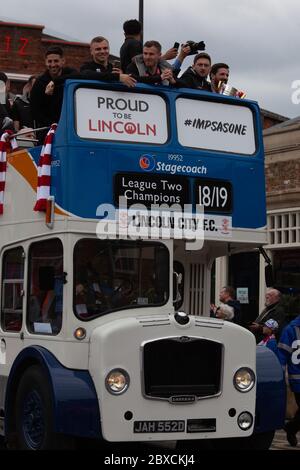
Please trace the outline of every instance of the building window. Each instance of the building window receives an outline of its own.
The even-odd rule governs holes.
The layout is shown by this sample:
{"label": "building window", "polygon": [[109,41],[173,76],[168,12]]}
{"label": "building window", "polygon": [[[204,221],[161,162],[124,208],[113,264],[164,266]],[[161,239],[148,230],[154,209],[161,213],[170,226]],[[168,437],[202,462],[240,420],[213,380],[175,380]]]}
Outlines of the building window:
{"label": "building window", "polygon": [[270,211],[268,215],[268,241],[270,248],[274,248],[277,246],[283,247],[282,246],[300,245],[300,210],[286,210],[286,211],[279,213],[275,211],[274,212]]}
{"label": "building window", "polygon": [[30,248],[29,253],[28,297],[27,320],[27,325],[28,329],[31,333],[40,334],[56,335],[60,332],[62,324],[63,300],[63,282],[64,278],[63,267],[63,245],[59,239],[48,240],[48,239],[41,242],[33,243]]}
{"label": "building window", "polygon": [[24,253],[22,247],[18,247],[13,249],[6,251],[3,257],[2,272],[3,272],[2,281],[2,294],[1,317],[1,325],[3,330],[6,331],[16,332],[20,331],[22,327],[23,307],[23,294],[24,272]]}

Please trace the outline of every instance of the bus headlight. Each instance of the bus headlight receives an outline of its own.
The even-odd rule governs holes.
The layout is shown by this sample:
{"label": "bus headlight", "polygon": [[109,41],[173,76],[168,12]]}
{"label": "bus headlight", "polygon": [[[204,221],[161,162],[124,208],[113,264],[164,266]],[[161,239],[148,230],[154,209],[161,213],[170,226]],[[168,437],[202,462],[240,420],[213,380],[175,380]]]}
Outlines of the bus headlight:
{"label": "bus headlight", "polygon": [[129,376],[127,372],[125,370],[121,369],[114,369],[108,373],[105,380],[105,384],[107,389],[111,394],[118,395],[123,393],[128,389],[130,380],[129,381]]}
{"label": "bus headlight", "polygon": [[244,411],[246,412],[242,412],[238,417],[238,420],[237,420],[239,428],[244,431],[249,430],[253,423],[253,419],[252,415],[248,412]]}
{"label": "bus headlight", "polygon": [[238,369],[234,376],[234,378],[233,382],[236,389],[241,392],[246,392],[250,391],[253,387],[255,383],[255,375],[253,371],[249,368],[244,367],[239,369]]}

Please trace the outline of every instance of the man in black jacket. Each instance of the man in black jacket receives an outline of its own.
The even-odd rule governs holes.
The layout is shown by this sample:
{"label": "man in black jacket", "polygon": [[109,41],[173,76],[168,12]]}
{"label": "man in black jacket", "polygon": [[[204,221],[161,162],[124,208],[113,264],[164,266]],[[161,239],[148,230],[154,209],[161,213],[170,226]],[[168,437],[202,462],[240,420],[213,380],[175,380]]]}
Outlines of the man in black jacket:
{"label": "man in black jacket", "polygon": [[136,82],[130,75],[122,73],[121,69],[114,68],[112,64],[109,61],[110,52],[109,43],[107,39],[101,36],[96,36],[98,37],[93,38],[90,45],[90,52],[93,60],[89,62],[83,64],[80,69],[80,73],[88,74],[92,77],[91,72],[96,72],[100,74],[97,79],[105,81],[119,81],[129,87],[134,87]]}
{"label": "man in black jacket", "polygon": [[[142,32],[142,25],[139,21],[135,19],[131,19],[124,22],[123,27],[124,34],[125,36],[125,40],[120,49],[120,53],[121,69],[125,72],[127,68],[131,63],[134,57],[143,53]],[[161,59],[166,60],[171,60],[176,58],[178,51],[176,47],[172,47],[165,52],[161,57]],[[185,56],[178,62],[181,64]]]}
{"label": "man in black jacket", "polygon": [[[47,87],[49,83],[63,75],[68,75],[76,70],[65,66],[65,61],[62,49],[58,46],[50,46],[46,52],[45,59],[46,71],[41,75],[37,79],[33,86],[31,93],[31,100],[30,104],[35,127],[50,127],[52,123],[57,123],[60,117],[61,106],[63,91],[63,86],[59,87],[56,87],[54,93],[50,95],[45,93]],[[43,139],[47,131],[42,131],[38,136],[40,143],[43,143]]]}
{"label": "man in black jacket", "polygon": [[266,321],[270,319],[276,320],[279,325],[279,327],[276,333],[276,337],[277,341],[280,338],[282,330],[285,325],[285,313],[282,305],[281,304],[281,292],[274,288],[270,288],[266,290],[265,299],[265,308],[249,327],[250,331],[254,334],[258,343],[262,340],[263,336],[263,327]]}
{"label": "man in black jacket", "polygon": [[124,22],[123,27],[125,38],[125,40],[120,49],[121,69],[125,72],[133,57],[139,54],[142,54],[143,48],[141,37],[142,26],[140,22],[135,19],[131,19],[133,20],[128,20]]}
{"label": "man in black jacket", "polygon": [[90,52],[92,57],[92,61],[87,62],[83,64],[80,68],[80,72],[89,71],[99,72],[106,73],[112,73],[113,65],[109,62],[110,50],[109,43],[107,39],[101,36],[97,36],[91,40],[90,47]]}
{"label": "man in black jacket", "polygon": [[201,89],[205,91],[212,91],[211,86],[207,79],[210,71],[211,65],[211,59],[209,55],[205,52],[201,52],[194,57],[193,65],[188,68],[177,81],[177,86],[187,87],[197,89]]}
{"label": "man in black jacket", "polygon": [[177,83],[173,76],[173,68],[167,61],[162,59],[161,54],[161,46],[159,42],[154,40],[145,42],[143,49],[143,54],[134,57],[132,62],[127,68],[126,72],[134,77],[139,82],[155,85],[161,84],[166,85],[172,84],[173,85]]}

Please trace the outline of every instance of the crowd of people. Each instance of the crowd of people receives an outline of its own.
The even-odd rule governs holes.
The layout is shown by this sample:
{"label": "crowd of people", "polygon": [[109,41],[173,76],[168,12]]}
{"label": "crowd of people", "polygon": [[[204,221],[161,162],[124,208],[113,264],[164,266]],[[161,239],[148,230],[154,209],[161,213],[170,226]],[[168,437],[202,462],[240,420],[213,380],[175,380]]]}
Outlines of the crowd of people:
{"label": "crowd of people", "polygon": [[235,298],[235,291],[231,286],[226,286],[221,289],[219,296],[220,302],[218,306],[211,304],[210,316],[228,321],[231,321],[250,330],[255,335],[257,346],[267,347],[276,354],[282,367],[288,378],[291,391],[293,392],[297,406],[297,410],[294,416],[285,426],[285,430],[287,435],[287,439],[291,446],[296,447],[298,442],[297,437],[297,432],[300,431],[300,314],[296,317],[288,324],[281,299],[281,292],[274,288],[267,289],[265,296],[265,308],[253,322],[247,322],[241,314],[241,307],[239,302]]}
{"label": "crowd of people", "polygon": [[[6,74],[0,71],[0,78],[5,84],[6,100],[0,104],[0,127],[2,131],[8,129],[19,131],[24,128],[31,130],[35,128],[46,128],[59,120],[63,95],[63,86],[66,78],[74,78],[98,80],[112,82],[120,82],[131,89],[138,82],[154,85],[161,85],[177,87],[187,87],[215,93],[222,93],[229,76],[229,66],[223,62],[212,65],[210,56],[204,50],[206,44],[189,41],[179,47],[178,43],[164,53],[159,42],[155,40],[146,41],[143,46],[141,39],[142,35],[142,25],[137,19],[127,20],[123,25],[125,39],[120,49],[120,61],[111,61],[109,41],[101,35],[92,39],[90,45],[91,61],[82,64],[79,71],[66,65],[63,49],[59,46],[50,46],[45,53],[45,70],[40,76],[31,76],[24,86],[22,95],[13,96],[10,91],[10,82]],[[188,55],[194,55],[193,64],[182,73],[182,64]],[[46,130],[38,132],[38,141],[42,143]],[[168,61],[175,59],[172,64]]]}

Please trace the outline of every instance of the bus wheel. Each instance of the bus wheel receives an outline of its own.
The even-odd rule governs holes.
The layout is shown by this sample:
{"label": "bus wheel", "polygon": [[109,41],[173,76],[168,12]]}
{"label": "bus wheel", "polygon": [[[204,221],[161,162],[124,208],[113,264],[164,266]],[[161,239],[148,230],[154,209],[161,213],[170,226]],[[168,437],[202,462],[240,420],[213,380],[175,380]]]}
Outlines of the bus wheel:
{"label": "bus wheel", "polygon": [[26,370],[20,381],[16,398],[16,420],[17,442],[17,448],[31,450],[41,450],[58,448],[57,438],[53,431],[53,421],[52,398],[45,375],[39,366],[34,365]]}

